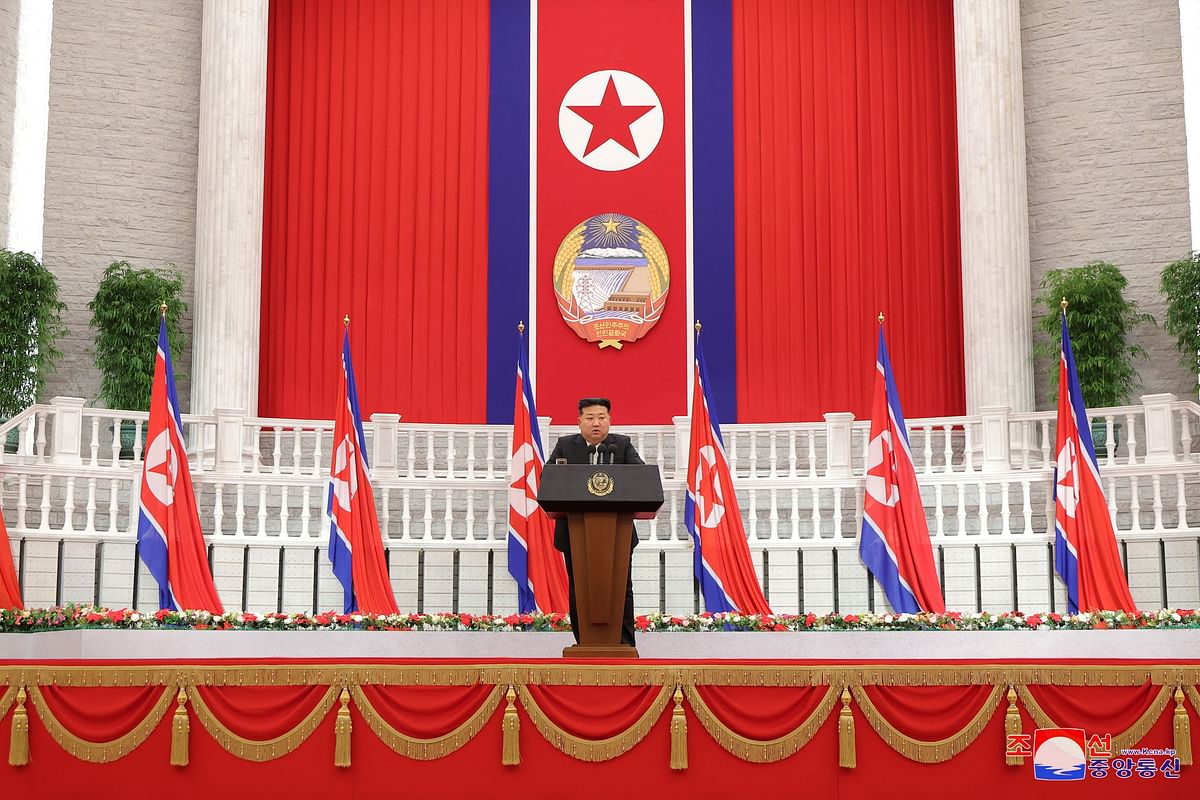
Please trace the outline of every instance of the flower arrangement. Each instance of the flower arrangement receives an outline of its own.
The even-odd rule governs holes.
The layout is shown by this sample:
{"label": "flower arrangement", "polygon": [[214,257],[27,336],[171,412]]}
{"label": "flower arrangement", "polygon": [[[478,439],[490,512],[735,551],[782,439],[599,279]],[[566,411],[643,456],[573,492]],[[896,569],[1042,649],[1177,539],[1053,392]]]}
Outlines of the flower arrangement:
{"label": "flower arrangement", "polygon": [[[330,611],[312,614],[229,612],[218,616],[206,611],[160,611],[150,614],[126,609],[110,610],[99,606],[73,605],[40,609],[0,609],[0,633],[35,632],[80,629],[170,630],[317,630],[464,631],[497,632],[531,631],[570,632],[570,618],[562,614],[475,615],[463,613],[415,613],[390,615],[346,614]],[[1200,628],[1200,616],[1194,609],[1164,609],[1131,614],[1121,611],[1084,612],[1077,614],[1002,612],[961,612],[906,614],[805,614],[747,615],[734,612],[675,615],[656,613],[636,617],[636,629],[645,632],[705,632],[738,631],[776,632],[845,631],[1003,631]]]}

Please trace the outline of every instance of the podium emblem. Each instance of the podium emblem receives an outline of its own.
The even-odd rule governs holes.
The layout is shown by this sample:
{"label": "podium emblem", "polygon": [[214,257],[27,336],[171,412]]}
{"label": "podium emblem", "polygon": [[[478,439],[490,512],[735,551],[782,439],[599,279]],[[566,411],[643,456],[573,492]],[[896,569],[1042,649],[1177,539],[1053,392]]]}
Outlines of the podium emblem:
{"label": "podium emblem", "polygon": [[556,252],[552,275],[558,308],[566,324],[589,343],[597,343],[600,349],[611,347],[617,350],[643,337],[657,324],[665,308],[670,282],[670,270],[665,249],[658,237],[644,224],[627,215],[611,212],[596,215],[580,222],[568,232]]}
{"label": "podium emblem", "polygon": [[597,472],[590,477],[587,483],[587,488],[590,493],[596,496],[604,496],[610,494],[614,488],[614,481],[607,473],[601,472]]}

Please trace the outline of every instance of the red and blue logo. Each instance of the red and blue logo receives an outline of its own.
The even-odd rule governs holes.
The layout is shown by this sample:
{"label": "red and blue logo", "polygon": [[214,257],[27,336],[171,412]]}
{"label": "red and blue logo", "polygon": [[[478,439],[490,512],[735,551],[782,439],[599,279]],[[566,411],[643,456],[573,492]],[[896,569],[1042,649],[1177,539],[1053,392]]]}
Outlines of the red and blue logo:
{"label": "red and blue logo", "polygon": [[1086,772],[1085,731],[1077,728],[1047,728],[1036,730],[1034,736],[1034,775],[1037,780],[1058,781],[1068,781],[1083,780]]}

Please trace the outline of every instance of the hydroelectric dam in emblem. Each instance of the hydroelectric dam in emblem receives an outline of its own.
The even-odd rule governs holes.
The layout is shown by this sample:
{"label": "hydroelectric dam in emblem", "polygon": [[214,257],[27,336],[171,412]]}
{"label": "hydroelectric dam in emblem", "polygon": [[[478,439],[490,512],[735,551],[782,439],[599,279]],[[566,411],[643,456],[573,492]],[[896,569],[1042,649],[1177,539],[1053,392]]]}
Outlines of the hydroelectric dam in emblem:
{"label": "hydroelectric dam in emblem", "polygon": [[579,336],[603,349],[609,347],[619,349],[644,337],[659,321],[666,303],[669,288],[670,272],[666,252],[657,236],[646,226],[634,218],[617,213],[603,213],[588,218],[569,231],[558,248],[554,262],[553,279],[559,310],[564,320]]}

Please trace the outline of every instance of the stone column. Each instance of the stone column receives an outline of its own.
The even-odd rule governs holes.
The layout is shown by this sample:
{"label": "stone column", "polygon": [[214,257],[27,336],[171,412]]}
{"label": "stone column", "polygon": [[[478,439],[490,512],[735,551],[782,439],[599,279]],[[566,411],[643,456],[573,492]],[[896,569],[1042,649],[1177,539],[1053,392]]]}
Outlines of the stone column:
{"label": "stone column", "polygon": [[268,0],[205,0],[203,7],[196,221],[196,250],[191,412],[211,415],[217,407],[244,409],[249,416],[257,415],[265,127],[266,62],[268,31]]}
{"label": "stone column", "polygon": [[983,407],[1006,406],[1017,412],[1034,409],[1033,365],[1031,360],[1032,312],[1027,203],[1027,182],[1023,103],[1020,15],[1018,0],[955,0],[954,9],[965,365],[967,414],[979,413]]}

